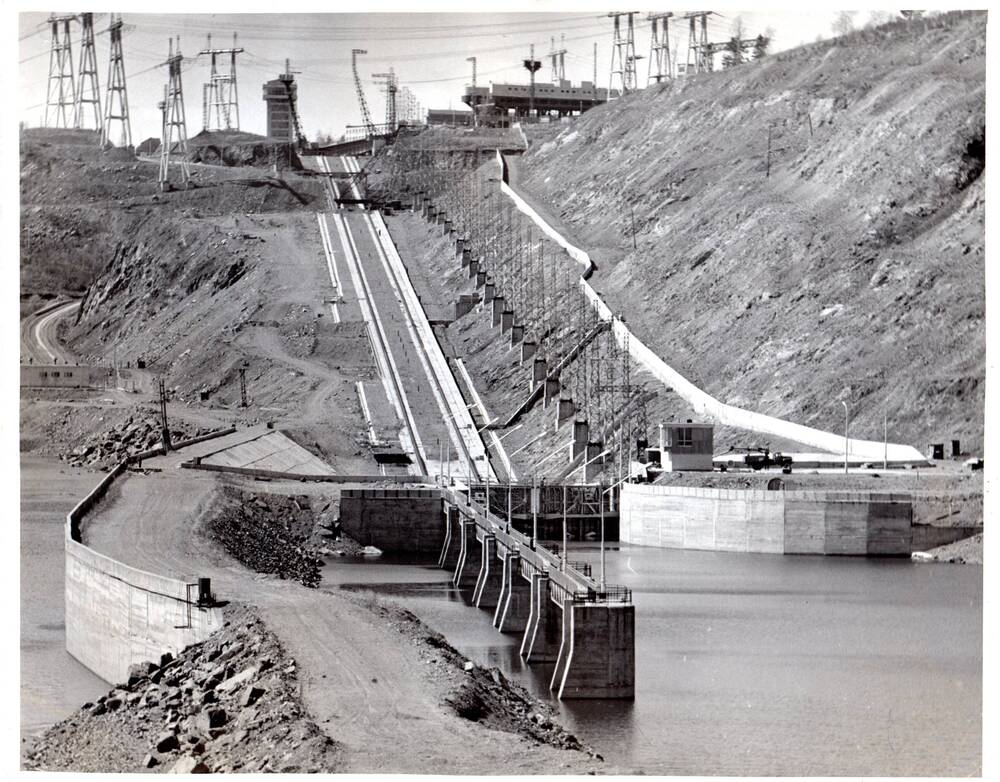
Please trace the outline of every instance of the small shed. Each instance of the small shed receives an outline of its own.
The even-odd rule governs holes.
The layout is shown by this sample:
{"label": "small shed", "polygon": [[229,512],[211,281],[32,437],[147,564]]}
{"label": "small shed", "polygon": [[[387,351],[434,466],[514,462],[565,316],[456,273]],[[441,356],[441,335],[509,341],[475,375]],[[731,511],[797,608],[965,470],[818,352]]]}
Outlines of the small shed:
{"label": "small shed", "polygon": [[658,464],[663,471],[712,471],[713,465],[714,425],[687,421],[660,424],[660,446],[647,449],[647,459],[650,464]]}

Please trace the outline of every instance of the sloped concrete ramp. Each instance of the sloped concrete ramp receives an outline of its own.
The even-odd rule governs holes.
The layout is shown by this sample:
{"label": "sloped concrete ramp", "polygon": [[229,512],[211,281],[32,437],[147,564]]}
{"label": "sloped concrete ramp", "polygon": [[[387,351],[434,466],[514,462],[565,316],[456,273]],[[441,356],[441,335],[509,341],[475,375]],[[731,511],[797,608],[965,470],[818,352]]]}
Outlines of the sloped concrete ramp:
{"label": "sloped concrete ramp", "polygon": [[328,465],[279,431],[275,430],[257,431],[250,437],[237,442],[228,444],[200,457],[201,464],[284,472],[301,475],[332,475],[336,472]]}

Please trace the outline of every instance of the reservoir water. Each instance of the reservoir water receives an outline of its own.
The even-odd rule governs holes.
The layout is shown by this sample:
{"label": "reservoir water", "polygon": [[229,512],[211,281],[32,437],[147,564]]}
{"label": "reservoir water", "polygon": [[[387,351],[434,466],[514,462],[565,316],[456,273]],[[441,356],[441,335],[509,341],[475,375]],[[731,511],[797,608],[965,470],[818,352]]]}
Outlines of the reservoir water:
{"label": "reservoir water", "polygon": [[[974,566],[914,564],[908,560],[732,554],[615,545],[607,556],[607,582],[631,587],[636,607],[636,696],[634,701],[552,701],[564,725],[619,767],[651,774],[752,775],[981,775],[982,737],[982,568]],[[324,570],[323,588],[369,589],[409,609],[471,659],[499,669],[538,696],[549,699],[550,666],[524,666],[518,654],[520,636],[502,635],[491,626],[491,613],[473,608],[431,561],[332,558]],[[592,562],[596,578],[600,553],[593,544],[582,544],[573,548],[572,558]]]}

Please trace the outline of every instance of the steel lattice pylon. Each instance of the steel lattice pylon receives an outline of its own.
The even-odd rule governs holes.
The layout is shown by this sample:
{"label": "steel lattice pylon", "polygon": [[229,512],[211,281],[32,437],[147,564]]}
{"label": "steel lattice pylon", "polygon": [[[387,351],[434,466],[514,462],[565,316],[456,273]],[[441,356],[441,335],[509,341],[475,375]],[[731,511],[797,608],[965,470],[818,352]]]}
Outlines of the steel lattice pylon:
{"label": "steel lattice pylon", "polygon": [[81,47],[78,72],[78,84],[76,92],[76,100],[74,122],[74,128],[82,128],[84,124],[85,103],[93,107],[94,130],[102,131],[102,118],[96,56],[93,27],[93,13],[81,13],[80,18],[82,28],[81,33]]}
{"label": "steel lattice pylon", "polygon": [[[634,17],[637,12],[612,12],[607,15],[613,18],[613,41],[608,98],[611,99],[617,77],[620,86],[621,96],[637,88],[637,81],[635,64],[636,60],[634,37]],[[619,18],[623,16],[627,17],[627,28],[623,35]]]}
{"label": "steel lattice pylon", "polygon": [[[647,84],[672,78],[672,65],[669,41],[669,19],[673,16],[672,12],[658,12],[647,15],[651,25],[651,33],[650,52],[647,79]],[[658,25],[662,20],[662,28]]]}
{"label": "steel lattice pylon", "polygon": [[182,185],[187,188],[190,178],[190,174],[187,156],[188,152],[187,147],[186,122],[181,75],[182,56],[178,36],[176,53],[171,38],[168,60],[168,84],[165,89],[163,108],[163,127],[159,173],[159,181],[162,191],[169,187],[169,165],[175,143],[180,165]]}
{"label": "steel lattice pylon", "polygon": [[[74,120],[76,111],[76,93],[71,44],[70,25],[77,17],[70,15],[58,16],[52,15],[49,19],[52,35],[50,53],[50,62],[44,123],[46,127],[69,128]],[[50,125],[49,114],[50,107],[55,109],[54,125]],[[60,37],[60,26],[63,30]]]}
{"label": "steel lattice pylon", "polygon": [[128,100],[121,39],[123,23],[119,14],[116,20],[113,14],[108,30],[111,44],[104,120],[102,128],[101,143],[103,147],[110,143],[111,122],[116,121],[121,123],[120,144],[125,147],[132,147]]}
{"label": "steel lattice pylon", "polygon": [[[210,80],[204,85],[203,96],[203,122],[205,130],[239,129],[240,125],[236,69],[236,55],[245,51],[237,45],[237,34],[233,33],[233,47],[214,50],[211,45],[211,35],[208,34],[206,48],[199,52],[199,56],[206,55],[211,57]],[[219,73],[217,59],[221,55],[230,55],[230,69],[228,74]]]}

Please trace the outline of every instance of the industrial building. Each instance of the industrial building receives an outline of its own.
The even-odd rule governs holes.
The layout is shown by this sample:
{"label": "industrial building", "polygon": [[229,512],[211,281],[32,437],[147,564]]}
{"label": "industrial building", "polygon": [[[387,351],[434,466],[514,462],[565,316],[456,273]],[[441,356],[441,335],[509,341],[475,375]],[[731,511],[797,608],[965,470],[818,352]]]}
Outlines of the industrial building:
{"label": "industrial building", "polygon": [[263,85],[263,98],[267,105],[267,134],[268,138],[294,142],[296,138],[293,114],[297,88],[293,76],[286,67],[286,72]]}
{"label": "industrial building", "polygon": [[647,448],[647,464],[658,465],[664,471],[713,471],[714,426],[711,424],[687,422],[671,422],[660,425],[660,440],[659,447]]}
{"label": "industrial building", "polygon": [[493,84],[488,87],[466,86],[461,100],[479,114],[481,124],[492,125],[506,125],[512,118],[547,115],[567,116],[581,113],[608,100],[608,89],[595,87],[594,82],[584,81],[578,87],[574,87],[569,80],[562,79],[558,83],[514,84]]}
{"label": "industrial building", "polygon": [[463,110],[441,109],[429,109],[427,113],[427,125],[439,125],[466,127],[472,127],[474,123],[473,120],[473,112]]}

